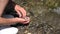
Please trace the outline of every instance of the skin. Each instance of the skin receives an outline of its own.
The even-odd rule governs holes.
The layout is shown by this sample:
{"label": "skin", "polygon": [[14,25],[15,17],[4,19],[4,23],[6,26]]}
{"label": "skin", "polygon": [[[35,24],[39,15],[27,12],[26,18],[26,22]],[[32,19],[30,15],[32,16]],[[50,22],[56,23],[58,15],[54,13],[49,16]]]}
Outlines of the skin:
{"label": "skin", "polygon": [[[26,13],[25,9],[21,7],[18,5],[15,6],[15,9],[20,17],[21,14],[19,14],[21,10],[23,13],[24,11],[23,16],[22,18],[15,17],[17,18],[9,18],[11,19],[3,18],[1,17],[5,7],[7,5],[8,1],[9,0],[0,0],[0,24],[5,25],[5,24],[9,24],[20,23],[25,24],[29,23],[30,19],[29,17],[26,17]],[[25,19],[26,18],[28,19]]]}
{"label": "skin", "polygon": [[22,18],[26,17],[26,10],[18,5],[17,6],[16,4],[15,9],[18,14],[20,18],[21,14],[20,13],[21,11],[23,15]]}

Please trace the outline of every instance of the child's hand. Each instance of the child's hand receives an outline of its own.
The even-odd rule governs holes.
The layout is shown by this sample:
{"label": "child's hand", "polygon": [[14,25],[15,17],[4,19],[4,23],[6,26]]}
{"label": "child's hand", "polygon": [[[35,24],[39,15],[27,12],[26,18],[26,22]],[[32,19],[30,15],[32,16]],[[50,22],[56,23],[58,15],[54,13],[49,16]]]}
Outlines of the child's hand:
{"label": "child's hand", "polygon": [[19,16],[20,17],[26,17],[26,10],[18,5],[16,5],[14,9],[15,9],[15,10]]}
{"label": "child's hand", "polygon": [[28,17],[24,17],[26,18],[18,18],[16,19],[19,23],[26,24],[30,22],[30,18]]}
{"label": "child's hand", "polygon": [[17,6],[16,4],[15,9],[18,14],[20,18],[19,21],[20,19],[20,23],[25,24],[29,23],[30,22],[30,18],[28,17],[26,17],[26,11],[23,9],[25,8],[23,8],[18,5]]}
{"label": "child's hand", "polygon": [[27,21],[22,22],[24,23],[22,24],[26,24],[30,22],[30,18],[28,17],[23,18]]}

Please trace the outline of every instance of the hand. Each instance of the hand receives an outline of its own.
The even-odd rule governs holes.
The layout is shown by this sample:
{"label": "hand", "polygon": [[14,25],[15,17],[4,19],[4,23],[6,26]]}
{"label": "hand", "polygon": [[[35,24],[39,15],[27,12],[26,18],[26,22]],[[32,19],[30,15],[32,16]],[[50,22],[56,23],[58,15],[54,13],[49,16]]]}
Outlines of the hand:
{"label": "hand", "polygon": [[[15,11],[16,11],[20,18],[18,19],[20,20],[19,23],[26,24],[30,22],[30,18],[28,17],[26,17],[26,11],[23,9],[25,8],[23,8],[18,5],[15,6]],[[22,16],[21,14],[22,12]],[[20,14],[20,12],[21,12],[21,13]]]}
{"label": "hand", "polygon": [[30,22],[30,18],[29,17],[24,17],[24,19],[27,20],[22,23],[26,24]]}
{"label": "hand", "polygon": [[20,17],[26,17],[26,11],[23,9],[25,8],[23,8],[18,5],[16,5],[15,8],[15,10],[19,16]]}
{"label": "hand", "polygon": [[26,18],[17,18],[18,22],[24,24],[26,24],[30,22],[30,18],[28,17],[24,17]]}

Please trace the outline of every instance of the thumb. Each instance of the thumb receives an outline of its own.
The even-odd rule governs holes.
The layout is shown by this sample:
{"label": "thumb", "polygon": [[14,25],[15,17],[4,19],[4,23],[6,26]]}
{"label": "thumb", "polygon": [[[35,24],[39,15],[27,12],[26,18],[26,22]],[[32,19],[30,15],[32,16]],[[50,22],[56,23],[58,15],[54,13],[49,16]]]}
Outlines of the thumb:
{"label": "thumb", "polygon": [[22,22],[27,21],[25,19],[21,18],[17,18],[18,22]]}

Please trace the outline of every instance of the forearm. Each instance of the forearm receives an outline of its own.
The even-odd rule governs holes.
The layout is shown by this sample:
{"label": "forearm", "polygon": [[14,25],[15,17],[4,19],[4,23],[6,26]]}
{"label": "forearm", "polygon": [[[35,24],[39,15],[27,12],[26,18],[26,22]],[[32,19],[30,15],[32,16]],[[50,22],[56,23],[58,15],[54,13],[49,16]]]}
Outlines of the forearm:
{"label": "forearm", "polygon": [[0,16],[0,24],[4,25],[7,24],[14,24],[18,22],[17,18],[12,18],[6,19],[8,18],[1,18]]}

